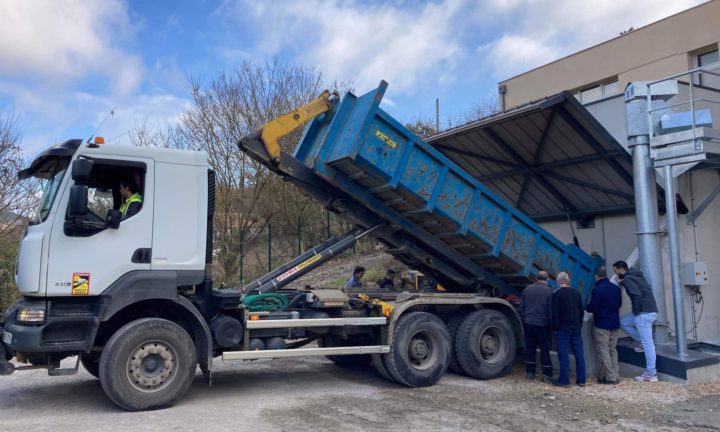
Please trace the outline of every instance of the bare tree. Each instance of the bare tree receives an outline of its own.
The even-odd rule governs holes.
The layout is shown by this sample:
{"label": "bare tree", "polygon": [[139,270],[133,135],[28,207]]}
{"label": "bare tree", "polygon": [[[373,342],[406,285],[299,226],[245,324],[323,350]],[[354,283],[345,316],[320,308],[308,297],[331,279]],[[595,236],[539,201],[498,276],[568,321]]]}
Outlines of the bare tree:
{"label": "bare tree", "polygon": [[435,122],[428,118],[418,118],[405,125],[408,129],[414,133],[419,137],[423,139],[433,135],[439,132],[435,123]]}
{"label": "bare tree", "polygon": [[146,117],[144,120],[135,120],[131,129],[128,133],[130,143],[135,146],[154,147],[168,148],[173,146],[173,128],[163,128],[160,124],[153,122]]}
{"label": "bare tree", "polygon": [[18,178],[18,173],[26,163],[20,148],[20,143],[22,135],[19,129],[18,116],[14,111],[5,111],[0,108],[0,245],[14,242],[15,238],[11,235],[22,227],[30,214],[35,208],[37,202],[33,182],[21,182]]}
{"label": "bare tree", "polygon": [[474,102],[469,110],[464,115],[466,122],[470,122],[496,114],[500,112],[498,98],[496,94],[494,94],[480,99]]}
{"label": "bare tree", "polygon": [[16,261],[17,245],[22,231],[33,210],[37,208],[37,197],[36,182],[28,181],[21,182],[18,178],[18,172],[27,164],[20,148],[21,134],[18,123],[19,117],[14,111],[6,111],[0,108],[0,307],[2,311],[13,302],[18,296],[12,280],[12,270]]}
{"label": "bare tree", "polygon": [[419,117],[405,125],[410,130],[423,139],[443,131],[457,127],[499,113],[499,108],[497,95],[489,95],[475,101],[467,111],[459,111],[446,113],[445,120],[439,127],[432,119]]}
{"label": "bare tree", "polygon": [[[262,65],[255,65],[246,61],[232,71],[223,73],[207,82],[197,78],[191,78],[192,106],[182,114],[180,124],[175,131],[172,146],[205,151],[216,174],[215,256],[222,272],[219,279],[230,282],[235,279],[239,269],[242,240],[244,254],[263,234],[267,223],[277,214],[288,209],[286,204],[297,203],[299,192],[285,190],[276,176],[238,150],[236,143],[241,138],[258,129],[264,124],[318,96],[323,89],[322,76],[315,69],[284,64],[276,60]],[[289,149],[294,143],[292,137],[281,142],[285,150]]]}

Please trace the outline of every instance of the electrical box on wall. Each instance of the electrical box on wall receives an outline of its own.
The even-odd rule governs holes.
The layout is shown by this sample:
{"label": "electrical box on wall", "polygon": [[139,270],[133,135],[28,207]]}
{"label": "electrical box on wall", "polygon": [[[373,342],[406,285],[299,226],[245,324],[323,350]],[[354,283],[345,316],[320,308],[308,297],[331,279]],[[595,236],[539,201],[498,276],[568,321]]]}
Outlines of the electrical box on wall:
{"label": "electrical box on wall", "polygon": [[708,271],[706,262],[691,262],[682,264],[681,281],[683,285],[690,286],[708,285]]}

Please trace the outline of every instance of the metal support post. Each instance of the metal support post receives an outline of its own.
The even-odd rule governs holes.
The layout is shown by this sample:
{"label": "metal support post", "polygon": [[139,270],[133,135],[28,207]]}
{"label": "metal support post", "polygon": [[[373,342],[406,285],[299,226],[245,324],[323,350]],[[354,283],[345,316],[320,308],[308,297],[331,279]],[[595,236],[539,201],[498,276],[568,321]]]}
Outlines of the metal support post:
{"label": "metal support post", "polygon": [[673,302],[675,318],[676,340],[676,345],[677,355],[684,356],[688,355],[687,338],[685,327],[684,302],[682,287],[680,277],[680,255],[678,234],[677,211],[675,203],[675,189],[672,165],[664,165],[665,189],[666,213],[667,219],[668,241],[671,271]]}
{"label": "metal support post", "polygon": [[[626,109],[628,144],[632,154],[633,168],[634,191],[636,208],[636,221],[639,258],[639,264],[652,289],[658,308],[655,337],[657,343],[668,343],[670,339],[669,334],[665,296],[660,235],[657,197],[656,176],[650,153],[650,137],[652,125],[648,118],[648,113],[651,108],[650,97],[646,97],[642,90],[646,87],[644,83],[631,83],[626,90]],[[674,203],[674,198],[669,205]]]}
{"label": "metal support post", "polygon": [[240,284],[244,284],[244,257],[245,253],[244,248],[244,230],[240,230],[239,259],[239,274]]}
{"label": "metal support post", "polygon": [[302,220],[301,216],[298,216],[297,221],[297,255],[301,255],[303,251],[302,250]]}
{"label": "metal support post", "polygon": [[665,299],[660,234],[658,219],[656,180],[655,172],[650,157],[649,136],[633,136],[629,140],[629,145],[632,149],[636,211],[636,221],[639,258],[640,267],[651,286],[658,308],[656,339],[657,343],[669,343],[669,334]]}
{"label": "metal support post", "polygon": [[271,223],[267,223],[267,232],[268,254],[268,272],[272,272],[272,232]]}
{"label": "metal support post", "polygon": [[326,235],[327,239],[330,239],[331,237],[331,227],[330,212],[327,210],[325,210],[326,218],[327,230]]}

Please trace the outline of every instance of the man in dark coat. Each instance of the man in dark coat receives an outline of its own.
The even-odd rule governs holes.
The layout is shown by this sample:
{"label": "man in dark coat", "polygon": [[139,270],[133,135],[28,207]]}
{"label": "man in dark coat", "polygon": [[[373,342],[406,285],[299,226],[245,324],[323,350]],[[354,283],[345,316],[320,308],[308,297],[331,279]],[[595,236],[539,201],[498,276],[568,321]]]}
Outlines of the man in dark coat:
{"label": "man in dark coat", "polygon": [[534,379],[536,370],[536,351],[539,346],[540,352],[541,368],[544,381],[552,379],[553,368],[550,357],[550,300],[553,290],[548,284],[548,273],[544,271],[539,271],[536,277],[536,282],[525,288],[521,294],[520,305],[520,314],[523,321],[525,341],[525,360],[527,379]]}
{"label": "man in dark coat", "polygon": [[621,317],[621,328],[633,339],[641,344],[634,349],[638,352],[644,352],[646,363],[646,372],[634,378],[637,382],[658,382],[656,367],[656,353],[653,338],[653,324],[657,317],[658,308],[650,286],[641,271],[629,267],[625,261],[618,261],[613,264],[614,271],[632,302],[632,313]]}
{"label": "man in dark coat", "polygon": [[569,274],[561,271],[555,278],[560,288],[554,291],[551,300],[551,326],[556,335],[556,342],[560,371],[558,379],[552,384],[562,387],[569,387],[569,351],[571,347],[575,357],[576,369],[576,385],[584,388],[586,379],[583,344],[581,332],[584,314],[583,300],[578,290],[571,288]]}
{"label": "man in dark coat", "polygon": [[596,271],[595,277],[596,281],[592,289],[590,301],[586,307],[586,311],[593,314],[594,320],[593,338],[599,366],[598,377],[598,382],[602,384],[617,384],[619,380],[619,367],[616,347],[619,334],[620,324],[619,310],[622,304],[622,298],[620,288],[608,280],[606,269],[602,267]]}

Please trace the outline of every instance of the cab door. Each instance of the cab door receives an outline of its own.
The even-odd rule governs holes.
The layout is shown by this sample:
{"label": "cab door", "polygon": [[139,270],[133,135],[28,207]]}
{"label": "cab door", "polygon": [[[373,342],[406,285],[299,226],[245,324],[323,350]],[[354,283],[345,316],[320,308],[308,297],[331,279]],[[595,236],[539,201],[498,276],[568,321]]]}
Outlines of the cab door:
{"label": "cab door", "polygon": [[[81,222],[70,225],[66,216],[71,186],[76,183],[72,178],[68,183],[61,198],[57,216],[52,226],[48,251],[47,282],[46,296],[98,296],[113,283],[127,273],[134,271],[150,270],[153,219],[154,163],[152,159],[123,157],[122,160],[110,158],[95,158],[90,177],[78,183],[88,185],[88,212]],[[102,228],[108,208],[119,208],[121,199],[118,193],[118,183],[129,179],[137,183],[143,199],[142,208],[137,214],[122,221],[118,229]]]}

